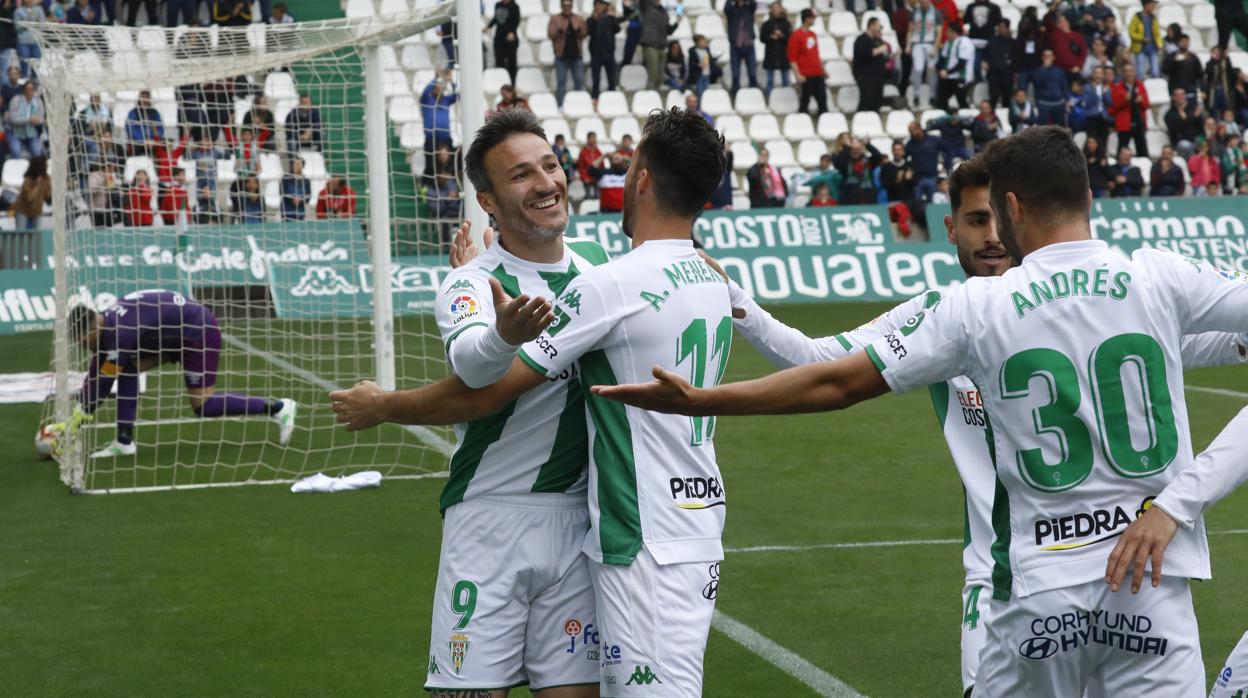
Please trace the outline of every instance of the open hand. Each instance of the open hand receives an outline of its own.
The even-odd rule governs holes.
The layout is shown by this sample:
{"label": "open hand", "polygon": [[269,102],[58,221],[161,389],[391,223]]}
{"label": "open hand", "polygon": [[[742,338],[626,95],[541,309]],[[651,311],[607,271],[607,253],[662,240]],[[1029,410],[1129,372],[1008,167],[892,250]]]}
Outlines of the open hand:
{"label": "open hand", "polygon": [[[475,258],[480,252],[471,236],[471,221],[465,220],[457,232],[452,242],[450,253],[450,266],[457,269]],[[483,233],[483,242],[486,249],[493,245],[494,235],[492,227],[486,227]]]}
{"label": "open hand", "polygon": [[692,396],[693,386],[679,375],[665,370],[659,366],[655,366],[652,372],[656,380],[648,383],[611,386],[593,386],[591,389],[594,394],[648,410],[665,413],[692,414]]}
{"label": "open hand", "polygon": [[496,314],[496,323],[499,334],[508,344],[517,346],[536,339],[555,319],[551,304],[540,296],[531,298],[525,293],[513,299],[508,296],[497,279],[491,277],[489,281],[491,287]]}
{"label": "open hand", "polygon": [[382,398],[387,392],[371,380],[363,380],[348,389],[335,391],[329,394],[332,409],[336,414],[336,421],[341,424],[345,424],[347,431],[351,432],[369,429],[385,422],[382,406]]}
{"label": "open hand", "polygon": [[1145,563],[1152,559],[1151,581],[1154,588],[1160,586],[1164,551],[1177,532],[1178,525],[1170,515],[1159,507],[1153,506],[1128,526],[1111,553],[1107,564],[1105,582],[1110,585],[1112,591],[1117,592],[1128,571],[1133,570],[1132,581],[1132,594],[1139,592],[1143,580]]}

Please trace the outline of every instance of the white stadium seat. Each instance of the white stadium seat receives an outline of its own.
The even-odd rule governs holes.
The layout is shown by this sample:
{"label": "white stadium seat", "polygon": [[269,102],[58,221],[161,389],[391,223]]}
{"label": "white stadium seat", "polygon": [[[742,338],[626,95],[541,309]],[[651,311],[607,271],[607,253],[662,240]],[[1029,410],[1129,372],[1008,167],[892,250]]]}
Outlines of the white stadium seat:
{"label": "white stadium seat", "polygon": [[261,182],[275,181],[281,179],[283,172],[281,158],[277,153],[269,152],[261,152],[259,156],[259,167],[257,175]]}
{"label": "white stadium seat", "polygon": [[426,46],[417,44],[410,44],[403,47],[399,62],[402,68],[413,71],[433,68],[434,64],[430,57],[429,52]]}
{"label": "white stadium seat", "polygon": [[813,139],[817,137],[814,124],[809,114],[801,113],[799,114],[790,114],[785,116],[783,124],[783,132],[785,137],[792,141],[799,141],[807,139]]}
{"label": "white stadium seat", "polygon": [[593,116],[596,116],[596,111],[590,94],[585,91],[574,91],[576,90],[565,93],[562,107],[564,114],[567,118],[576,119]]}
{"label": "white stadium seat", "polygon": [[769,152],[769,162],[772,166],[780,168],[796,166],[797,161],[791,145],[787,140],[774,140],[766,142],[766,147]]}
{"label": "white stadium seat", "polygon": [[745,171],[757,163],[757,152],[752,144],[748,141],[735,141],[730,144],[730,149],[733,155],[733,169],[736,171]]}
{"label": "white stadium seat", "polygon": [[516,83],[516,87],[518,92],[524,95],[533,95],[540,92],[548,92],[550,89],[546,81],[544,73],[540,68],[519,68],[517,72]]}
{"label": "white stadium seat", "polygon": [[662,108],[662,101],[658,92],[651,90],[639,90],[633,95],[632,110],[632,114],[637,117],[642,119],[647,118],[652,111]]}
{"label": "white stadium seat", "polygon": [[575,141],[578,145],[586,142],[587,134],[591,132],[597,133],[600,139],[607,131],[605,123],[597,116],[583,118],[577,120],[574,133],[575,137]]}
{"label": "white stadium seat", "polygon": [[727,36],[725,29],[723,20],[718,13],[701,14],[696,18],[693,33],[705,36],[709,39],[713,39]]}
{"label": "white stadium seat", "polygon": [[887,13],[881,10],[868,10],[862,13],[860,20],[860,30],[865,33],[869,20],[873,17],[878,18],[885,29],[891,28],[891,21]]}
{"label": "white stadium seat", "polygon": [[605,119],[612,119],[629,115],[632,113],[629,107],[625,93],[618,91],[604,91],[599,94],[597,106],[597,112],[599,116]]}
{"label": "white stadium seat", "polygon": [[770,110],[778,115],[794,114],[798,109],[799,105],[799,98],[796,89],[789,87],[774,87],[768,99]]}
{"label": "white stadium seat", "polygon": [[538,92],[529,96],[528,101],[531,110],[538,119],[552,119],[561,116],[562,113],[557,104],[554,95],[548,92]]}
{"label": "white stadium seat", "polygon": [[506,69],[502,68],[488,68],[483,72],[482,87],[487,96],[494,97],[500,93],[502,86],[510,83],[510,76]]}
{"label": "white stadium seat", "polygon": [[878,112],[870,112],[859,112],[855,113],[851,123],[851,133],[858,137],[868,139],[887,136],[881,121]]}
{"label": "white stadium seat", "polygon": [[401,71],[383,71],[383,92],[386,98],[391,98],[401,96],[410,96],[412,92],[407,80],[406,74]]}
{"label": "white stadium seat", "polygon": [[817,133],[820,138],[829,141],[833,141],[840,135],[850,131],[848,122],[844,114],[837,112],[825,112],[819,116],[817,123]]}
{"label": "white stadium seat", "polygon": [[538,44],[546,40],[548,36],[547,32],[549,20],[544,14],[532,15],[525,16],[522,11],[521,17],[526,17],[523,31],[524,37],[527,41],[533,44]]}
{"label": "white stadium seat", "polygon": [[563,135],[566,141],[572,141],[574,135],[566,120],[562,118],[551,118],[543,121],[542,126],[546,133],[549,140],[553,142],[557,135]]}
{"label": "white stadium seat", "polygon": [[[1163,147],[1170,144],[1168,135],[1165,131],[1151,130],[1146,132],[1146,141],[1151,155],[1160,156]],[[1175,161],[1182,159],[1176,156]]]}
{"label": "white stadium seat", "polygon": [[619,89],[626,91],[636,91],[645,89],[647,85],[647,75],[644,66],[630,64],[621,67],[619,81]]}
{"label": "white stadium seat", "polygon": [[742,116],[750,116],[770,113],[762,90],[758,88],[741,88],[736,95],[735,111]]}
{"label": "white stadium seat", "polygon": [[554,65],[555,57],[552,42],[548,40],[542,42],[537,46],[536,55],[537,64],[542,67],[549,67]]}
{"label": "white stadium seat", "polygon": [[771,114],[760,114],[751,118],[748,131],[750,139],[754,141],[768,141],[783,138],[779,123],[775,116]]}
{"label": "white stadium seat", "polygon": [[861,32],[859,28],[859,23],[855,15],[850,12],[843,11],[841,12],[835,12],[830,15],[827,22],[828,32],[832,37],[841,38],[855,36]]}
{"label": "white stadium seat", "polygon": [[828,153],[828,148],[825,142],[819,139],[805,139],[800,141],[797,153],[798,164],[805,168],[816,168],[819,164],[820,158]]}
{"label": "white stadium seat", "polygon": [[142,156],[131,156],[126,159],[123,176],[126,183],[131,183],[136,172],[141,169],[146,170],[149,176],[149,181],[154,188],[156,185],[156,169],[153,161],[150,157]]}
{"label": "white stadium seat", "polygon": [[1159,3],[1158,20],[1162,27],[1167,27],[1174,22],[1184,27],[1187,23],[1187,18],[1185,8],[1176,3]]}
{"label": "white stadium seat", "polygon": [[1203,31],[1205,30],[1216,29],[1215,10],[1212,4],[1202,3],[1192,7],[1190,22],[1192,27]]}
{"label": "white stadium seat", "polygon": [[613,143],[619,143],[625,135],[631,136],[634,143],[638,142],[641,132],[640,122],[635,118],[631,116],[623,116],[613,119],[610,125],[610,141]]}
{"label": "white stadium seat", "polygon": [[413,96],[397,97],[390,101],[388,112],[390,121],[395,124],[403,124],[421,121],[421,114],[418,101]]}
{"label": "white stadium seat", "polygon": [[1151,78],[1143,81],[1144,87],[1149,99],[1149,102],[1153,107],[1166,106],[1170,104],[1170,92],[1167,80],[1164,78]]}
{"label": "white stadium seat", "polygon": [[890,112],[885,124],[885,131],[890,137],[904,139],[909,138],[909,126],[915,119],[914,114],[908,110],[895,110]]}
{"label": "white stadium seat", "polygon": [[836,92],[835,106],[844,113],[852,113],[856,111],[860,98],[859,88],[856,85],[840,87]]}
{"label": "white stadium seat", "polygon": [[[405,150],[414,151],[421,149],[424,143],[424,132],[420,123],[410,123],[402,126],[400,130],[400,144]],[[308,175],[310,179],[312,175]]]}
{"label": "white stadium seat", "polygon": [[732,114],[734,111],[728,91],[720,88],[710,88],[703,92],[701,104],[703,111],[712,116],[717,117],[724,114]]}
{"label": "white stadium seat", "polygon": [[24,176],[29,164],[28,160],[20,158],[10,158],[4,162],[3,169],[0,173],[0,181],[2,181],[4,187],[15,192],[20,191],[24,181]]}
{"label": "white stadium seat", "polygon": [[665,108],[669,110],[673,108],[683,108],[685,104],[685,93],[677,90],[669,90],[666,95],[664,102]]}
{"label": "white stadium seat", "polygon": [[587,199],[582,201],[578,211],[579,215],[590,215],[599,213],[601,203],[599,199]]}
{"label": "white stadium seat", "polygon": [[825,62],[826,82],[829,87],[833,87],[852,86],[856,85],[849,62],[837,60]]}
{"label": "white stadium seat", "polygon": [[268,74],[265,78],[263,91],[266,96],[271,99],[298,98],[298,92],[293,79],[289,72],[276,71]]}
{"label": "white stadium seat", "polygon": [[735,141],[748,140],[749,138],[746,131],[743,119],[739,116],[735,115],[725,115],[716,119],[715,124],[716,129],[722,134],[725,140],[730,143]]}
{"label": "white stadium seat", "polygon": [[304,164],[303,172],[306,177],[313,179],[324,178],[328,176],[324,161],[324,157],[322,153],[318,151],[305,150],[299,152],[299,157],[303,160]]}

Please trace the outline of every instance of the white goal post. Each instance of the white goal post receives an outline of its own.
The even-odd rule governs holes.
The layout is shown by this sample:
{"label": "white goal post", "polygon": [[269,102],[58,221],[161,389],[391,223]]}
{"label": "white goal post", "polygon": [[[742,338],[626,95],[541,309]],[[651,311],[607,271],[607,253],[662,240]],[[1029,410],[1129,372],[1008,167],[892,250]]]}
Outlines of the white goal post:
{"label": "white goal post", "polygon": [[[51,227],[56,309],[53,346],[54,394],[44,421],[66,422],[79,402],[77,381],[94,352],[69,341],[67,310],[80,302],[101,311],[129,293],[160,287],[209,308],[220,324],[222,343],[215,391],[238,395],[236,410],[202,416],[190,408],[173,343],[137,398],[133,455],[91,459],[89,454],[112,441],[123,398],[106,400],[59,454],[62,480],[77,492],[111,492],[285,482],[321,471],[334,474],[368,468],[392,477],[425,477],[444,473],[453,438],[448,429],[386,427],[352,435],[337,428],[324,393],[368,377],[388,388],[414,386],[446,373],[431,303],[445,268],[445,240],[463,214],[479,218],[455,153],[441,147],[443,137],[460,148],[484,115],[479,41],[460,42],[460,80],[446,72],[435,30],[456,16],[456,0],[392,10],[375,16],[290,24],[175,29],[43,24],[30,26],[43,52],[36,68],[46,119],[47,169],[52,185]],[[277,427],[249,405],[280,405],[277,399],[293,399],[300,405],[294,436],[285,448],[277,443]],[[460,35],[480,35],[480,10],[474,8]],[[433,107],[421,102],[437,86]],[[445,118],[451,128],[431,132]]]}

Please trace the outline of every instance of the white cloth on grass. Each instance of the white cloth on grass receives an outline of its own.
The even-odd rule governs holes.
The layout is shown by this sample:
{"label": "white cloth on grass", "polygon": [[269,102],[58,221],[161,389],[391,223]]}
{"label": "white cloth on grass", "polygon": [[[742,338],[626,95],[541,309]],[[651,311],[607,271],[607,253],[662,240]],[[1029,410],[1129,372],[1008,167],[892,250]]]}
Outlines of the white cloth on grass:
{"label": "white cloth on grass", "polygon": [[364,471],[338,477],[330,477],[322,473],[318,473],[295,482],[290,488],[293,493],[309,492],[324,493],[356,490],[380,486],[382,478],[381,472],[376,471]]}

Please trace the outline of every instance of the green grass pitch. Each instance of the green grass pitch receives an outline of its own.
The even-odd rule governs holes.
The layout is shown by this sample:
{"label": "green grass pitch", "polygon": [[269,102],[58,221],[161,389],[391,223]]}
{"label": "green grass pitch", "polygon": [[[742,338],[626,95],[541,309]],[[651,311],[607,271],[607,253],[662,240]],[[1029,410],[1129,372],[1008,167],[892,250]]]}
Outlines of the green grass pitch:
{"label": "green grass pitch", "polygon": [[[440,532],[436,505],[441,479],[386,482],[380,489],[339,495],[292,495],[282,486],[102,496],[74,496],[58,481],[53,464],[35,459],[30,441],[40,413],[37,405],[0,406],[0,437],[8,446],[0,464],[0,689],[6,695],[418,695],[426,667],[428,624]],[[835,415],[722,419],[716,446],[731,502],[725,539],[728,547],[961,538],[962,494],[925,392],[884,398]],[[718,608],[869,696],[953,696],[959,694],[960,552],[958,545],[916,545],[886,548],[820,549],[795,552],[730,552],[724,565]],[[1211,676],[1248,625],[1242,590],[1248,585],[1247,538],[1229,532],[1248,528],[1248,493],[1236,493],[1208,515],[1216,579],[1194,585],[1206,665]],[[708,646],[706,696],[812,696],[810,689],[715,630]],[[888,308],[882,303],[777,308],[777,316],[815,335],[853,327]],[[1194,440],[1202,448],[1244,402],[1239,397],[1188,392]],[[4,371],[46,370],[50,339],[47,334],[2,338]],[[185,424],[179,440],[219,438],[245,428],[260,431],[222,453],[247,460],[279,461],[261,427],[226,426],[220,433]],[[1229,368],[1191,372],[1189,384],[1248,392],[1248,370]],[[768,367],[739,337],[725,379],[760,376]],[[233,351],[225,356],[221,386],[248,390],[229,369],[244,359]],[[405,447],[426,471],[444,465],[412,442]],[[395,453],[379,448],[370,453],[390,463]],[[324,408],[306,412],[310,419],[330,419]],[[162,376],[155,390],[179,390]],[[169,456],[189,461],[202,455],[185,451]],[[311,399],[322,391],[306,385],[299,389]],[[438,375],[442,369],[431,364],[422,375]]]}

